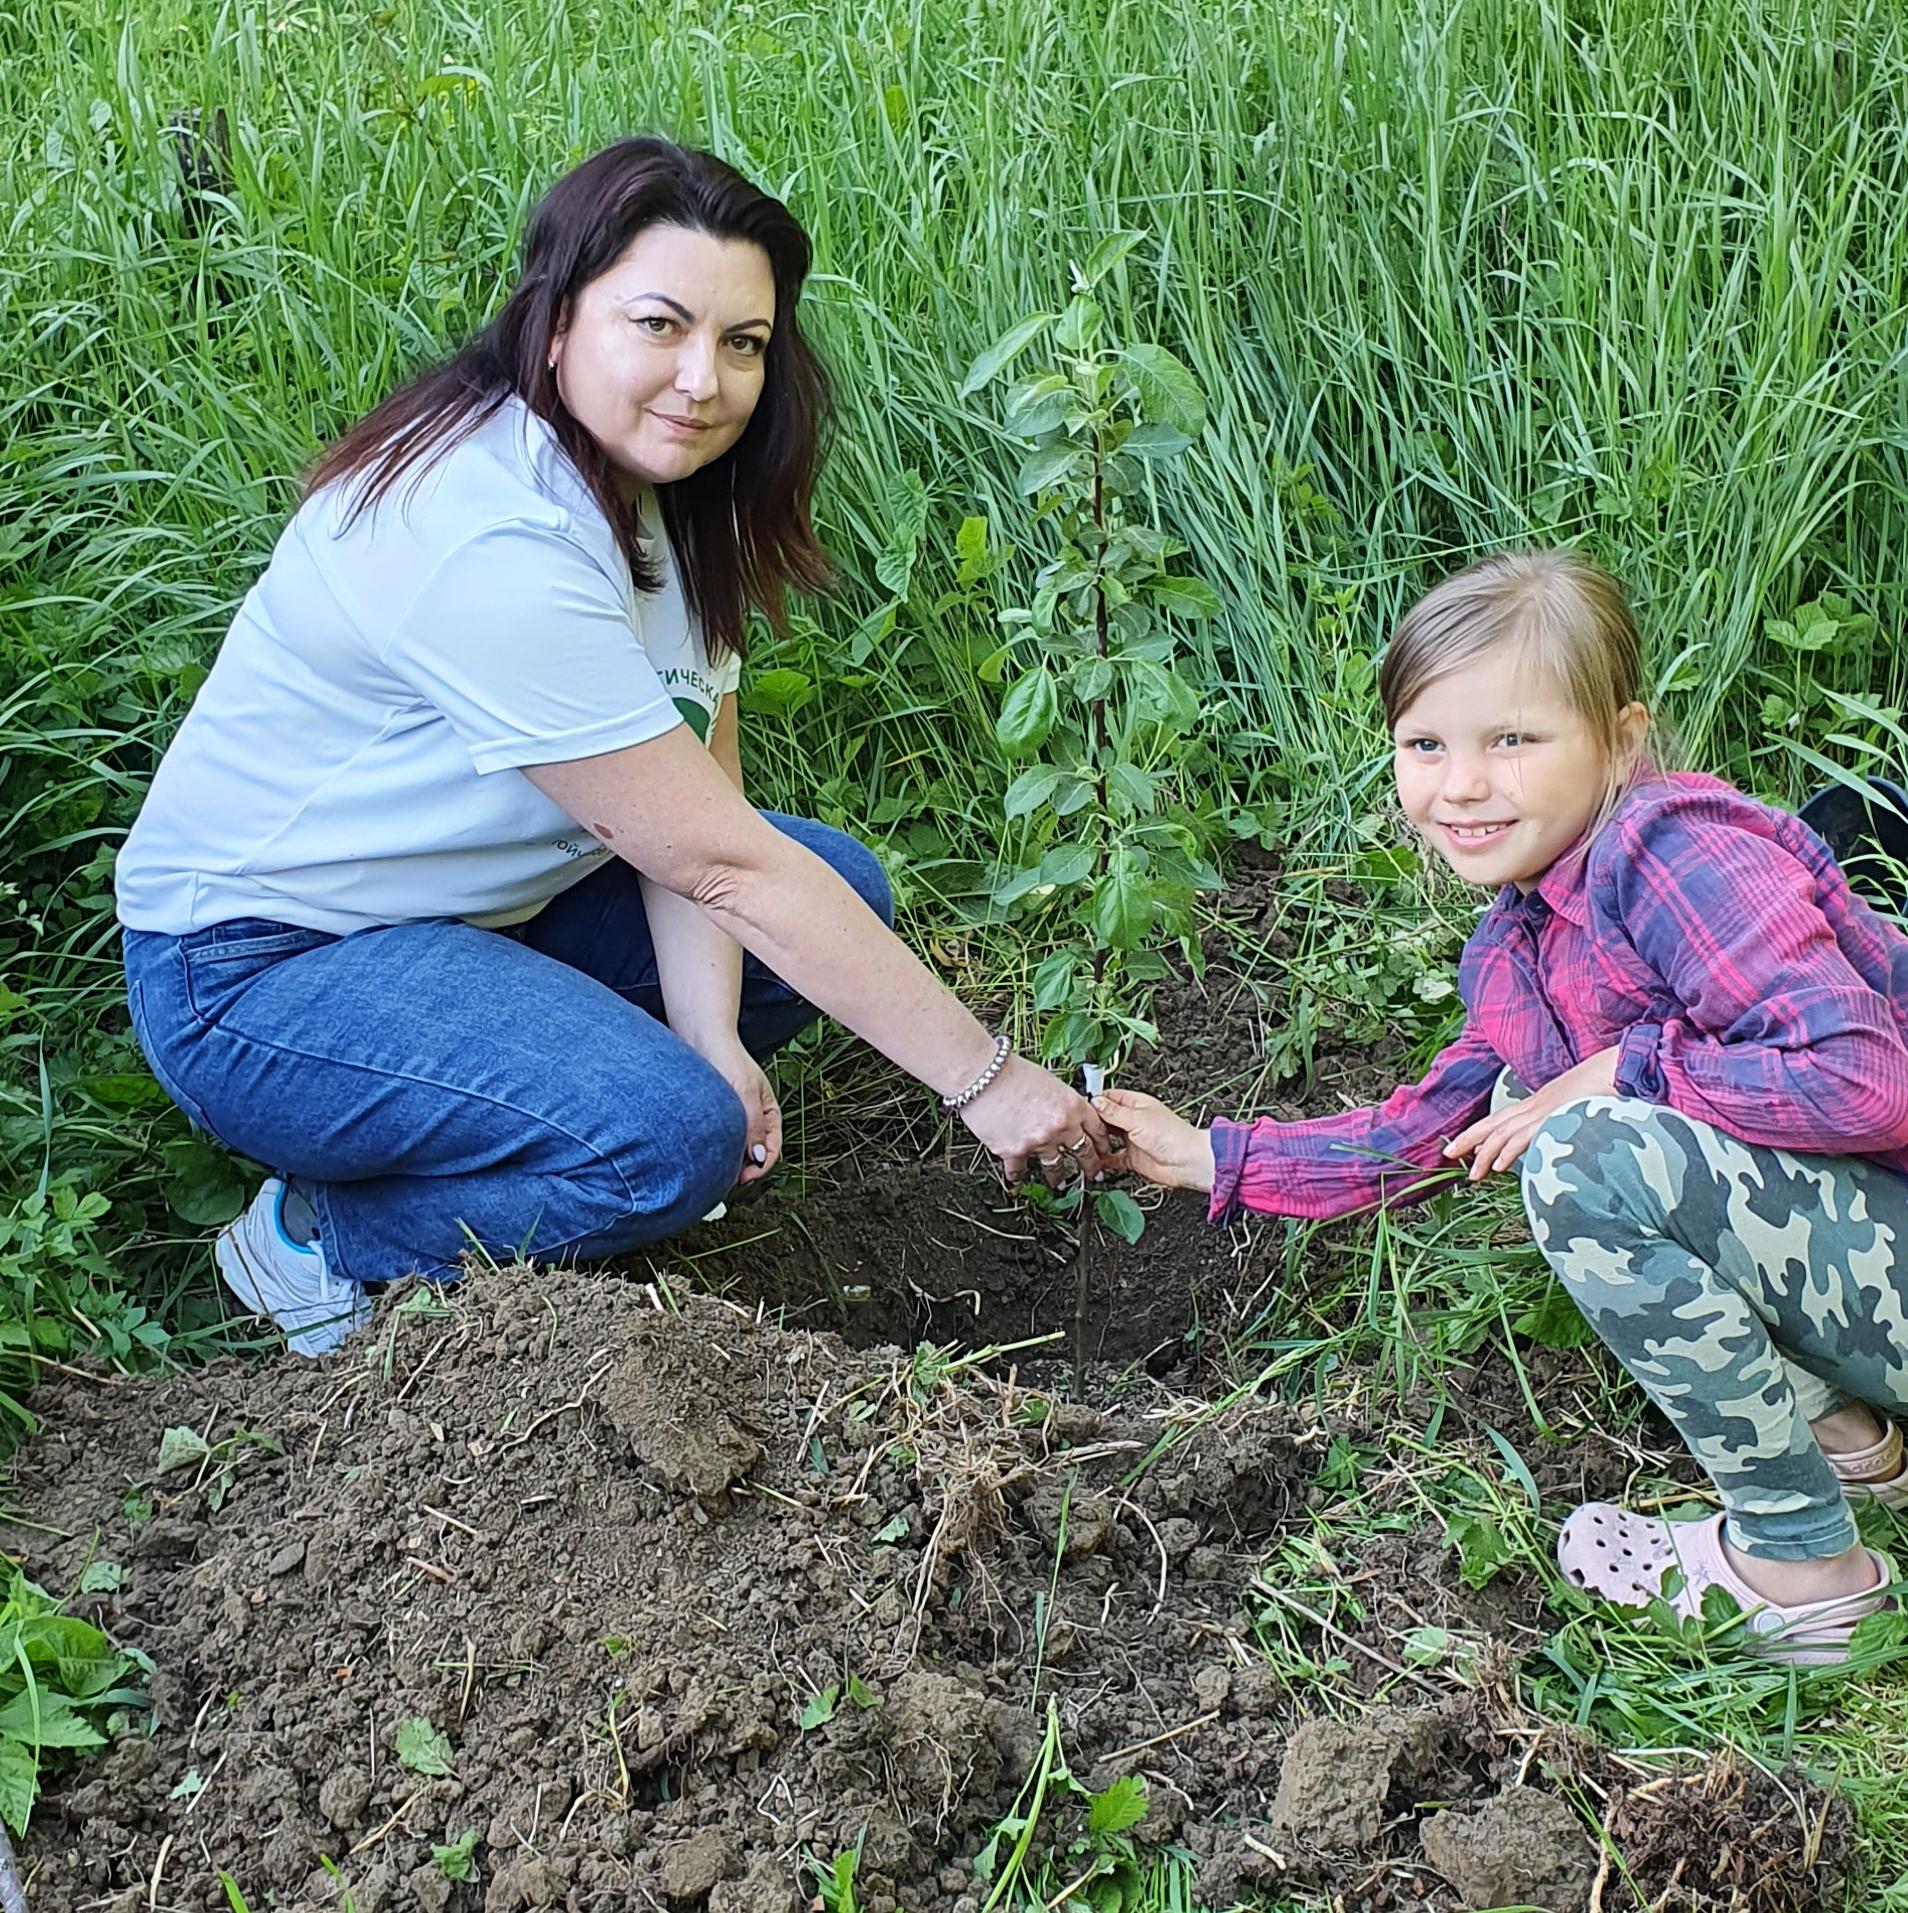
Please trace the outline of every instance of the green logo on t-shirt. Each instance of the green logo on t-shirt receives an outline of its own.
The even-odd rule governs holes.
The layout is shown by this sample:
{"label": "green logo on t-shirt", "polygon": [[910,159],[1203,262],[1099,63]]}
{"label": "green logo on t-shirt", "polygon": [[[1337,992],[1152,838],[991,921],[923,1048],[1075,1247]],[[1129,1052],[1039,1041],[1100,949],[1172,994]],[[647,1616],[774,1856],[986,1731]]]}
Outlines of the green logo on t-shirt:
{"label": "green logo on t-shirt", "polygon": [[678,696],[673,701],[684,720],[695,733],[699,741],[707,744],[712,713],[705,706],[691,699]]}

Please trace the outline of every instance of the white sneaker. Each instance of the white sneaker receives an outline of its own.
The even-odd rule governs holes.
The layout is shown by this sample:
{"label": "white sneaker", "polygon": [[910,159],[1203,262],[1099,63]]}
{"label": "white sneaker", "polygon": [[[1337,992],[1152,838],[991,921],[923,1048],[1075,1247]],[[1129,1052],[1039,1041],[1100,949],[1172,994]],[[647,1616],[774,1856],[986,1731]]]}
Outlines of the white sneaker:
{"label": "white sneaker", "polygon": [[281,1215],[286,1186],[281,1178],[269,1177],[247,1210],[221,1232],[214,1246],[215,1261],[224,1284],[248,1311],[266,1317],[285,1334],[288,1347],[302,1356],[315,1357],[333,1349],[372,1319],[373,1305],[361,1286],[331,1275],[320,1243],[296,1244],[285,1232]]}

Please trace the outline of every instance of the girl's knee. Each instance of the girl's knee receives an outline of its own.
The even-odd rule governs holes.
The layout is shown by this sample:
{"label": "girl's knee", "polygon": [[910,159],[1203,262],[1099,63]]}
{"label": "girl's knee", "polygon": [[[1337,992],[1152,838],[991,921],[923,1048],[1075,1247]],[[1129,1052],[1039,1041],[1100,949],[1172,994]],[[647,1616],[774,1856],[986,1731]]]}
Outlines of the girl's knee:
{"label": "girl's knee", "polygon": [[1683,1121],[1672,1111],[1632,1098],[1603,1095],[1574,1099],[1551,1112],[1532,1137],[1519,1166],[1525,1208],[1540,1249],[1560,1230],[1569,1234],[1570,1225],[1623,1214],[1639,1220],[1664,1214],[1676,1201],[1683,1147],[1673,1128]]}

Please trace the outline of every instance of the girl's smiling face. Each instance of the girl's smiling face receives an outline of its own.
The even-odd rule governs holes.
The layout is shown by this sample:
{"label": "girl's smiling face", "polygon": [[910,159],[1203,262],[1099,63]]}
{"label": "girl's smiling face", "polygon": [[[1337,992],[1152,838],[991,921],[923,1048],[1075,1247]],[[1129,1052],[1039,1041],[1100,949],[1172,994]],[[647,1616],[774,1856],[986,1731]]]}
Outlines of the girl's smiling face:
{"label": "girl's smiling face", "polygon": [[1507,643],[1426,685],[1394,725],[1395,771],[1401,802],[1411,822],[1463,879],[1492,889],[1511,883],[1526,892],[1579,840],[1640,748],[1648,717],[1641,703],[1628,705],[1619,715],[1620,761],[1614,763],[1560,685],[1524,665],[1518,647]]}

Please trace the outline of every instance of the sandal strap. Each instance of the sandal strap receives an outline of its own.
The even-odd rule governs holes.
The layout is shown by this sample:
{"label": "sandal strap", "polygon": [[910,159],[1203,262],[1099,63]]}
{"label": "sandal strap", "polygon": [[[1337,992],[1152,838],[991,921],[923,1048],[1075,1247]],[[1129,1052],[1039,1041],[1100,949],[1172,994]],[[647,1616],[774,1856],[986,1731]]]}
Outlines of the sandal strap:
{"label": "sandal strap", "polygon": [[1903,1472],[1904,1444],[1900,1427],[1890,1420],[1881,1438],[1865,1448],[1828,1456],[1832,1471],[1842,1482],[1862,1484],[1891,1480]]}

